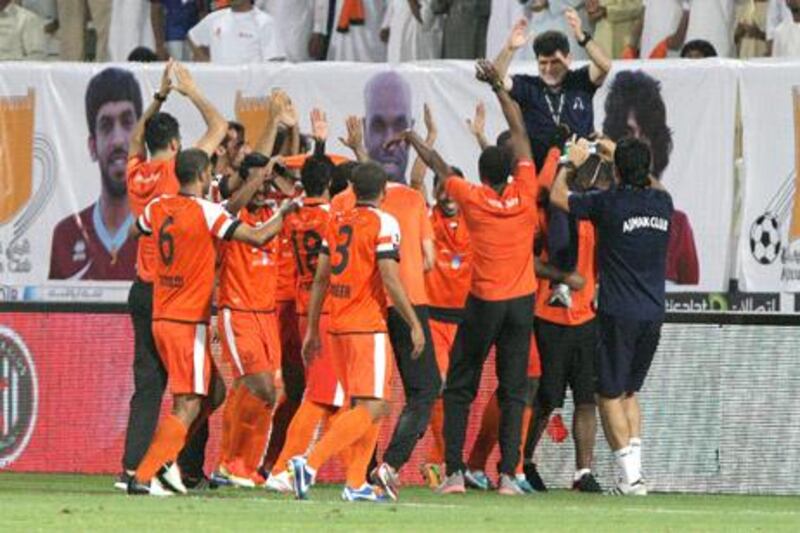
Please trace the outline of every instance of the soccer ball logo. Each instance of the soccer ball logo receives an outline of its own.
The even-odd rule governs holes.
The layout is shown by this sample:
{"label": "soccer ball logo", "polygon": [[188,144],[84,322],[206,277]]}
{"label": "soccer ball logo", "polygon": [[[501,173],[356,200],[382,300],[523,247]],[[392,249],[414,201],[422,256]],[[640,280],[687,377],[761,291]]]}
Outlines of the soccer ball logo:
{"label": "soccer ball logo", "polygon": [[763,265],[768,265],[773,263],[778,259],[781,249],[780,224],[777,218],[770,213],[765,213],[756,219],[751,227],[750,234],[750,247],[752,255],[757,262]]}

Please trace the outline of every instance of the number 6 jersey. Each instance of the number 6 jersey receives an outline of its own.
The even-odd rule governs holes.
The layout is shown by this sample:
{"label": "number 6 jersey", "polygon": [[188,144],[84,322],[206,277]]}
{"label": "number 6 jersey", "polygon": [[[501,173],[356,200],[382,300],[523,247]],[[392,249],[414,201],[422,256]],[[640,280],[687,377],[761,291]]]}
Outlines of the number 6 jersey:
{"label": "number 6 jersey", "polygon": [[330,256],[331,273],[328,297],[330,304],[330,332],[336,334],[371,333],[386,332],[386,297],[378,263],[380,259],[399,260],[400,229],[397,220],[389,214],[370,206],[357,205],[354,209],[334,215],[326,237],[323,241],[321,252]]}
{"label": "number 6 jersey", "polygon": [[149,203],[136,223],[143,234],[152,236],[157,249],[155,270],[154,289],[153,320],[170,320],[191,323],[209,323],[216,261],[215,239],[230,240],[239,223],[221,206],[193,196],[178,196],[164,195]]}

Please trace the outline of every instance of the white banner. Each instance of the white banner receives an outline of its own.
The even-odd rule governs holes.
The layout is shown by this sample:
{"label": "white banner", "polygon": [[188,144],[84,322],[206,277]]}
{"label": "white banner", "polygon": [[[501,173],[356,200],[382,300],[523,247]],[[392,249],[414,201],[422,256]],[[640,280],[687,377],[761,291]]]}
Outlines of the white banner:
{"label": "white banner", "polygon": [[[24,64],[0,64],[0,296],[4,299],[118,300],[124,293],[121,282],[111,283],[107,279],[130,279],[133,274],[133,248],[121,238],[130,222],[120,186],[124,181],[124,155],[134,118],[140,111],[133,96],[138,86],[144,108],[150,103],[162,70],[158,65]],[[643,69],[646,75],[633,75],[633,92],[648,95],[647,107],[619,105],[610,108],[617,131],[620,124],[649,139],[661,152],[662,178],[681,214],[678,224],[682,234],[673,247],[674,286],[670,290],[717,291],[727,288],[733,184],[733,146],[736,79],[736,62],[679,62],[617,63],[614,71]],[[422,106],[429,102],[440,130],[437,149],[475,181],[479,148],[464,124],[480,99],[488,105],[487,133],[491,140],[506,127],[493,93],[474,79],[473,64],[464,61],[396,66],[397,78],[384,76],[382,84],[372,84],[375,126],[372,130],[373,157],[380,157],[381,136],[410,124],[423,131]],[[332,128],[328,152],[348,154],[336,138],[343,133],[346,115],[365,115],[365,89],[372,78],[391,69],[388,65],[318,63],[232,67],[190,66],[201,88],[223,114],[248,125],[262,117],[263,98],[274,86],[287,89],[300,111],[303,131],[308,129],[308,113],[314,105],[326,110]],[[173,93],[163,109],[179,119],[184,147],[189,145],[205,131],[202,118],[187,100]],[[612,78],[595,98],[596,124],[601,129],[605,121],[604,103]],[[534,73],[535,63],[515,65],[516,72]],[[667,114],[645,113],[662,101]],[[668,153],[664,133],[671,132],[672,150]],[[109,68],[124,69],[111,74],[102,72]],[[617,95],[632,87],[622,84]],[[137,83],[133,84],[125,71],[132,73]]]}
{"label": "white banner", "polygon": [[739,278],[743,289],[749,291],[800,292],[800,204],[797,200],[797,173],[800,142],[800,61],[770,61],[744,62],[741,73],[741,96],[745,171],[744,202],[739,249]]}

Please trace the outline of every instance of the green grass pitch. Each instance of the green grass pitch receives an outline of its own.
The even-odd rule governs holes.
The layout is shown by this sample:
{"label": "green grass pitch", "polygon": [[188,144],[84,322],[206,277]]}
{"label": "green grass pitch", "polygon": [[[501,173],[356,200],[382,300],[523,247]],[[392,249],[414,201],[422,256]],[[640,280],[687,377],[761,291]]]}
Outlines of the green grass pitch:
{"label": "green grass pitch", "polygon": [[622,498],[557,491],[526,497],[502,497],[495,494],[472,493],[442,497],[422,488],[407,488],[402,491],[400,502],[388,504],[346,503],[339,500],[341,486],[314,487],[310,501],[296,502],[291,497],[268,494],[263,491],[223,488],[192,496],[161,499],[149,497],[128,497],[112,488],[112,478],[100,476],[22,474],[0,473],[0,531],[187,531],[196,533],[214,531],[420,531],[534,531],[639,531],[800,531],[800,497],[786,497],[653,494],[645,498]]}

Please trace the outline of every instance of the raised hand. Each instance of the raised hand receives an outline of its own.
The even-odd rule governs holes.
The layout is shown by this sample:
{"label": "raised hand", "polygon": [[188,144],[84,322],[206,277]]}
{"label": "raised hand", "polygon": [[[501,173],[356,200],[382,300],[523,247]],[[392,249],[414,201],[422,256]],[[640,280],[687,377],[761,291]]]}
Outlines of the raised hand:
{"label": "raised hand", "polygon": [[329,132],[329,126],[325,112],[318,108],[313,108],[310,115],[312,136],[316,141],[323,142],[327,139]]}
{"label": "raised hand", "polygon": [[473,119],[466,119],[467,124],[470,131],[476,137],[485,135],[486,108],[484,102],[480,101],[477,105],[475,111],[475,115]]}
{"label": "raised hand", "polygon": [[526,18],[521,18],[513,26],[506,43],[511,50],[516,50],[524,46],[532,39],[532,35],[529,35],[528,26],[528,22]]}
{"label": "raised hand", "polygon": [[409,129],[401,132],[391,139],[384,143],[384,148],[388,150],[398,145],[402,144],[409,143],[411,138],[414,136],[414,131]]}
{"label": "raised hand", "polygon": [[363,128],[362,121],[359,117],[351,115],[347,117],[346,122],[347,134],[347,138],[340,137],[339,140],[347,147],[355,151],[363,147]]}
{"label": "raised hand", "polygon": [[565,11],[565,16],[567,23],[570,27],[575,37],[579,41],[583,41],[585,35],[583,31],[582,25],[582,21],[576,10],[571,8],[566,10]]}
{"label": "raised hand", "polygon": [[172,89],[172,72],[175,64],[174,60],[170,59],[167,63],[164,70],[162,74],[160,86],[159,91],[158,91],[162,98],[166,98]]}
{"label": "raised hand", "polygon": [[477,79],[489,84],[495,89],[502,87],[502,81],[498,72],[495,66],[491,61],[484,59],[479,59],[476,64],[476,75]]}
{"label": "raised hand", "polygon": [[174,62],[172,68],[172,73],[175,80],[174,89],[185,96],[198,92],[198,88],[194,79],[188,69],[182,64],[182,63]]}

